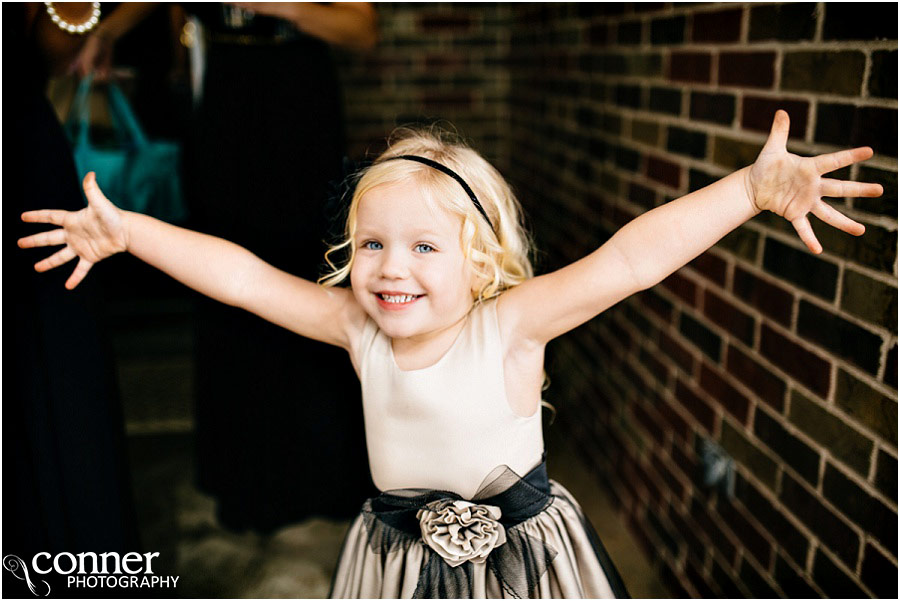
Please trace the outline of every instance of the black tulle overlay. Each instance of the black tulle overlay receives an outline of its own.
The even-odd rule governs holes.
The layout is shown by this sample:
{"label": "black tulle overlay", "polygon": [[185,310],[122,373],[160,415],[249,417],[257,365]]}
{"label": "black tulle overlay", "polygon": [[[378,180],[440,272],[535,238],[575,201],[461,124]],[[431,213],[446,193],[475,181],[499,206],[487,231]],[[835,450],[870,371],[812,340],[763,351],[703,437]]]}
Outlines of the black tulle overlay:
{"label": "black tulle overlay", "polygon": [[[497,520],[504,530],[506,540],[491,549],[487,557],[481,560],[498,581],[505,597],[528,598],[537,596],[537,586],[559,551],[540,539],[526,533],[519,525],[548,508],[554,501],[544,461],[522,478],[506,466],[497,467],[485,480],[471,499],[464,499],[453,492],[422,489],[402,489],[388,491],[365,502],[362,511],[368,546],[372,552],[381,555],[406,552],[414,545],[423,545],[424,555],[413,598],[471,598],[475,596],[476,573],[474,561],[464,561],[455,565],[424,542],[420,515],[429,509],[440,509],[456,501],[468,501],[475,504],[499,509],[500,516]],[[588,531],[596,554],[618,596],[627,597],[624,587],[609,558],[586,519],[582,523]]]}

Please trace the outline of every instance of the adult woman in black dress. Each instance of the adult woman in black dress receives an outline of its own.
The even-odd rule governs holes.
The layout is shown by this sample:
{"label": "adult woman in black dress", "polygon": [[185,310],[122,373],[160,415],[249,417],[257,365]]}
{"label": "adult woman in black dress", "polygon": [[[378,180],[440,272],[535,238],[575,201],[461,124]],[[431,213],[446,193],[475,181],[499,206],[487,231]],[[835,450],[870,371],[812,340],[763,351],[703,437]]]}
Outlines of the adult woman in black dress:
{"label": "adult woman in black dress", "polygon": [[[339,179],[344,151],[341,97],[329,45],[368,48],[375,43],[375,12],[369,4],[190,4],[186,7],[204,24],[207,58],[202,97],[198,107],[187,179],[195,228],[240,244],[275,266],[305,278],[316,280],[325,248],[326,226],[323,212],[329,181]],[[198,299],[196,424],[199,486],[216,497],[220,522],[234,529],[253,528],[265,532],[311,515],[351,516],[370,490],[362,429],[359,389],[345,354],[304,339],[231,307]]]}
{"label": "adult woman in black dress", "polygon": [[[52,7],[32,3],[3,5],[4,89],[4,159],[3,210],[8,263],[3,275],[6,291],[3,318],[8,327],[4,333],[3,434],[3,548],[5,554],[18,556],[29,566],[35,553],[140,552],[126,457],[122,416],[114,368],[103,329],[100,276],[82,289],[63,293],[67,272],[48,277],[35,272],[36,254],[16,249],[15,240],[39,230],[19,219],[21,212],[48,206],[76,211],[85,205],[69,144],[45,93],[48,77],[76,68],[86,48],[105,54],[114,42],[153,8],[144,4],[130,4],[102,13],[86,35],[65,31],[51,19],[50,9],[73,24],[87,23],[98,10],[85,2]],[[55,596],[106,596],[114,593],[92,589],[66,588],[64,579],[45,574]],[[24,585],[3,570],[11,596],[28,596]]]}

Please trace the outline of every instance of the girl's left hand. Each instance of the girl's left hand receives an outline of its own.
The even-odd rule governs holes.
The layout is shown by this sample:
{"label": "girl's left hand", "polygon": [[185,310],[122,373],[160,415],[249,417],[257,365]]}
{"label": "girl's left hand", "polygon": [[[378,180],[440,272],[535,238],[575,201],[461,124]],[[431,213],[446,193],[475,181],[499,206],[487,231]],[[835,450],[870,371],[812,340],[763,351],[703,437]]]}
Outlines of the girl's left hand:
{"label": "girl's left hand", "polygon": [[810,212],[826,223],[853,235],[862,235],[866,229],[863,225],[845,216],[824,202],[821,196],[836,197],[879,197],[883,192],[882,185],[823,178],[821,175],[873,157],[873,150],[868,146],[805,158],[787,152],[786,147],[790,123],[788,114],[780,109],[776,114],[768,140],[757,159],[748,172],[747,191],[757,210],[769,210],[784,217],[792,223],[799,236],[814,254],[823,252],[806,216]]}

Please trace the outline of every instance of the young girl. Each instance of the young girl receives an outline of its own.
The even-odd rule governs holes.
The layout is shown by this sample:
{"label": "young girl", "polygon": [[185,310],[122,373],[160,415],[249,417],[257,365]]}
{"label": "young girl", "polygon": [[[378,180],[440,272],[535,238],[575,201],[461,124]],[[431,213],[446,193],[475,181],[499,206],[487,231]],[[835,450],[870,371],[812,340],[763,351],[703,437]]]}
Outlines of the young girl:
{"label": "young girl", "polygon": [[[63,226],[19,240],[21,248],[65,244],[63,249],[35,265],[40,272],[80,258],[65,287],[75,288],[95,262],[126,250],[208,296],[257,314],[294,332],[346,349],[362,383],[364,414],[372,476],[382,495],[367,501],[347,534],[331,593],[338,597],[627,597],[621,580],[576,502],[559,484],[546,478],[539,410],[545,345],[635,292],[652,287],[759,212],[768,209],[790,220],[812,253],[822,252],[807,219],[807,212],[850,234],[861,235],[865,228],[823,203],[821,196],[880,196],[881,186],[821,178],[823,174],[873,156],[869,147],[804,158],[786,152],[789,117],[779,110],[767,142],[755,163],[705,188],[640,215],[592,254],[556,272],[533,278],[517,203],[502,176],[474,151],[421,132],[403,136],[361,174],[350,204],[343,245],[344,261],[318,285],[281,272],[232,243],[119,210],[102,195],[91,173],[84,180],[88,207],[78,212],[45,210],[23,213],[22,220]],[[333,287],[349,278],[350,288]]]}

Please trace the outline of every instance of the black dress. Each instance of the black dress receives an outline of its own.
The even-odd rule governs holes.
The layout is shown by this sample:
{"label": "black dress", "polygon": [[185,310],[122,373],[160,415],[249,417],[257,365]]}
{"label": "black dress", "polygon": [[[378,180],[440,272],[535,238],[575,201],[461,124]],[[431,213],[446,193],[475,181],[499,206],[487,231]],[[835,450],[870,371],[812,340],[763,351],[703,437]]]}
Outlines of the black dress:
{"label": "black dress", "polygon": [[[278,268],[313,281],[321,274],[326,226],[323,211],[329,182],[340,177],[343,152],[343,129],[338,81],[327,44],[299,33],[278,19],[255,16],[244,27],[226,26],[227,9],[217,4],[189,6],[209,32],[203,96],[197,111],[187,179],[195,228],[237,243]],[[372,489],[365,452],[359,386],[345,351],[300,337],[240,310],[207,300],[198,301],[196,422],[199,486],[217,498],[219,519],[227,526],[267,531],[312,515],[350,517]]]}
{"label": "black dress", "polygon": [[[109,344],[103,330],[99,267],[72,292],[63,287],[76,261],[44,274],[34,272],[33,264],[59,248],[24,251],[16,246],[17,238],[50,228],[23,223],[19,217],[22,211],[44,208],[77,210],[85,206],[71,152],[54,111],[44,95],[46,77],[44,61],[27,30],[23,5],[3,5],[4,155],[3,209],[5,262],[3,400],[3,551],[24,559],[30,570],[32,556],[38,552],[140,552],[128,470],[121,408]],[[117,594],[115,590],[67,588],[64,579],[50,574],[40,577],[49,581],[54,596],[101,596]],[[31,596],[24,584],[4,569],[4,582],[11,596]]]}

